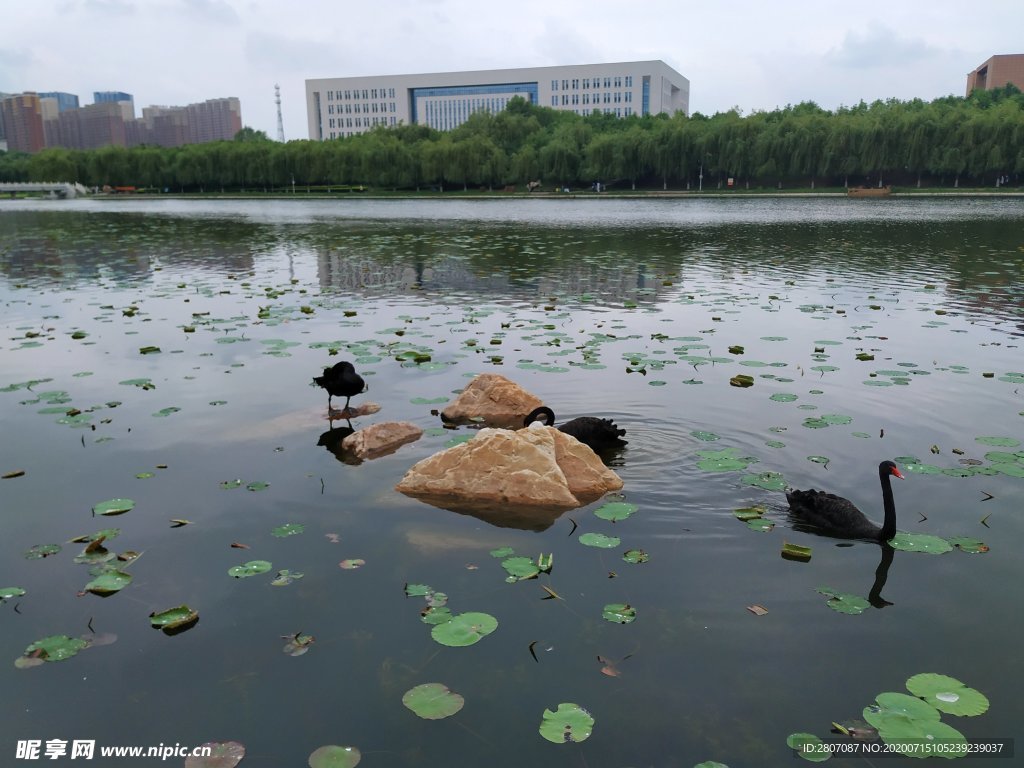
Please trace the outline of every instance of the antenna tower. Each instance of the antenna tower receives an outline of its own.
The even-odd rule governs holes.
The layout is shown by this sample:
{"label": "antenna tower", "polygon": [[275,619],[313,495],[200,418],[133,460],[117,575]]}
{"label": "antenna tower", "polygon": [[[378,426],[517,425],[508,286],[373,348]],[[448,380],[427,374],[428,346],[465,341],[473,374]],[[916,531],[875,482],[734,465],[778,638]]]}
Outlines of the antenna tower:
{"label": "antenna tower", "polygon": [[275,100],[277,112],[277,140],[280,142],[285,142],[281,105],[280,86],[275,83]]}

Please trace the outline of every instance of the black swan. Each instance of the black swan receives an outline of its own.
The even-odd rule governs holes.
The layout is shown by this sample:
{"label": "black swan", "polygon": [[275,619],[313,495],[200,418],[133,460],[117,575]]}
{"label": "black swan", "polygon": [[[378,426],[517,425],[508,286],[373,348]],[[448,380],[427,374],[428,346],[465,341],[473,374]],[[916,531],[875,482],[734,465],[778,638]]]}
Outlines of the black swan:
{"label": "black swan", "polygon": [[[611,419],[588,416],[575,418],[557,427],[560,431],[573,437],[587,445],[596,452],[613,448],[617,448],[628,444],[622,438],[626,433],[625,429],[618,428]],[[524,427],[544,416],[544,423],[548,426],[555,426],[555,417],[553,411],[544,405],[533,410],[524,420]]]}
{"label": "black swan", "polygon": [[367,389],[364,379],[356,373],[354,367],[350,362],[342,361],[329,368],[324,370],[323,375],[312,378],[313,382],[328,391],[329,398],[328,407],[330,412],[332,396],[346,397],[345,409],[348,410],[350,397],[363,392]]}
{"label": "black swan", "polygon": [[904,477],[894,462],[885,460],[877,467],[883,494],[884,521],[881,527],[871,521],[849,500],[832,494],[815,490],[793,490],[786,493],[792,513],[803,521],[832,536],[865,539],[886,542],[894,536],[896,531],[895,508],[890,479],[892,475],[900,479]]}

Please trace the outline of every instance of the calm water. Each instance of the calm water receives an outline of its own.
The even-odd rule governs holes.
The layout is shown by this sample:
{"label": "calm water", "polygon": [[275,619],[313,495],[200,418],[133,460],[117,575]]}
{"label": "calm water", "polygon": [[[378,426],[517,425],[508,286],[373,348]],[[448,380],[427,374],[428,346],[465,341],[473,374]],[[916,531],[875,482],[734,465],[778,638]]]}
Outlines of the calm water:
{"label": "calm water", "polygon": [[[0,584],[27,590],[0,606],[1,764],[12,765],[18,739],[95,739],[98,745],[148,745],[237,740],[247,745],[246,766],[300,765],[323,744],[353,745],[371,766],[489,765],[690,766],[707,759],[738,767],[792,764],[786,736],[803,730],[822,736],[919,672],[950,674],[990,698],[987,714],[941,719],[974,740],[1020,737],[1024,478],[997,469],[1024,463],[1024,204],[1010,200],[803,200],[710,201],[292,202],[0,202],[0,472],[26,471],[0,483]],[[468,431],[441,431],[432,410],[479,372],[502,372],[539,396],[564,420],[583,413],[610,416],[628,430],[629,446],[612,461],[636,514],[615,524],[592,515],[600,503],[564,514],[542,530],[522,530],[427,506],[391,490],[410,465]],[[848,497],[880,522],[879,460],[898,457],[908,477],[895,488],[900,531],[979,538],[992,549],[985,554],[896,552],[886,572],[878,544],[838,542],[793,529],[782,493],[749,484],[771,471],[795,487],[820,487]],[[355,421],[412,420],[429,433],[392,456],[359,465],[344,463],[318,443],[327,429],[324,394],[309,379],[337,359],[355,360],[381,413]],[[418,616],[424,601],[403,594],[407,581],[446,592],[452,612],[484,611],[499,619],[498,630],[470,648],[443,648]],[[91,578],[71,538],[114,526],[111,551],[138,551],[130,586],[107,598],[78,593]],[[88,634],[91,629],[118,637],[63,662],[16,670],[12,663],[37,638]],[[576,702],[595,717],[593,735],[581,744],[551,745],[537,734],[543,710]],[[466,697],[464,710],[443,721],[420,720],[400,703],[405,690],[437,681]],[[525,556],[554,553],[552,575],[512,584],[491,550],[506,546]],[[148,614],[184,603],[200,612],[199,625],[174,637],[150,628]],[[874,587],[890,605],[849,616],[830,610],[819,586],[866,597]],[[699,452],[726,449],[755,461],[745,471],[705,472]],[[775,529],[755,533],[733,511],[759,503]],[[92,517],[92,505],[118,496],[136,501],[124,516]],[[227,569],[256,558],[274,563],[267,574],[235,580]],[[610,602],[635,606],[637,621],[619,626],[601,618]],[[317,638],[303,657],[283,654],[284,638],[301,631]],[[622,538],[612,550],[582,546],[577,538],[591,530]],[[807,564],[779,557],[784,541],[814,548]],[[409,348],[429,352],[433,365],[402,364],[395,355]],[[45,543],[64,547],[46,559],[24,559],[27,549]],[[287,586],[270,586],[281,568],[305,575]],[[646,564],[623,562],[627,548],[646,551]],[[617,663],[620,677],[603,675],[597,657]],[[304,525],[302,534],[276,538],[275,527]],[[754,377],[750,389],[728,385],[738,373]],[[366,565],[347,571],[338,562],[358,558]]]}

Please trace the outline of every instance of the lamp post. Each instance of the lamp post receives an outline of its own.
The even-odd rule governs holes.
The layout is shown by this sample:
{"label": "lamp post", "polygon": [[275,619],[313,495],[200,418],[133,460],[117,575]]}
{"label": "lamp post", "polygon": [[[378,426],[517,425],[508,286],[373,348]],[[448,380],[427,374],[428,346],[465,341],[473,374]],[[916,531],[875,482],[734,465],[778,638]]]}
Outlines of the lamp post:
{"label": "lamp post", "polygon": [[702,159],[699,168],[699,192],[702,192],[703,168],[703,163]]}

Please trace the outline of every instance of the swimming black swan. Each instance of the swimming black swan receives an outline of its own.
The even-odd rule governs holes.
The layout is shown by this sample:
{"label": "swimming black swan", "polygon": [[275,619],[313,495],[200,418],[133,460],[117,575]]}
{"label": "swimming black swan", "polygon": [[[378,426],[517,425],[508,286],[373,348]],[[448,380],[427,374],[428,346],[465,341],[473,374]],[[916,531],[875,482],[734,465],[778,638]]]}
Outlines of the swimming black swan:
{"label": "swimming black swan", "polygon": [[342,361],[329,368],[324,370],[323,375],[312,378],[314,383],[328,391],[329,397],[328,409],[331,410],[331,400],[333,396],[346,397],[345,409],[348,410],[350,397],[363,392],[367,389],[364,379],[356,373],[354,367],[350,362]]}
{"label": "swimming black swan", "polygon": [[[560,431],[573,437],[590,447],[595,452],[623,446],[628,443],[621,437],[626,434],[625,429],[618,428],[611,419],[588,416],[575,418],[557,427]],[[553,412],[549,407],[541,406],[527,415],[524,421],[524,427],[544,416],[544,423],[548,426],[555,426],[555,417]]]}
{"label": "swimming black swan", "polygon": [[881,527],[872,522],[849,500],[832,494],[814,490],[793,490],[786,493],[792,512],[803,521],[833,536],[866,539],[885,542],[895,535],[895,508],[890,479],[892,475],[902,480],[903,476],[895,463],[891,461],[884,461],[878,466],[879,477],[883,493],[884,521]]}

